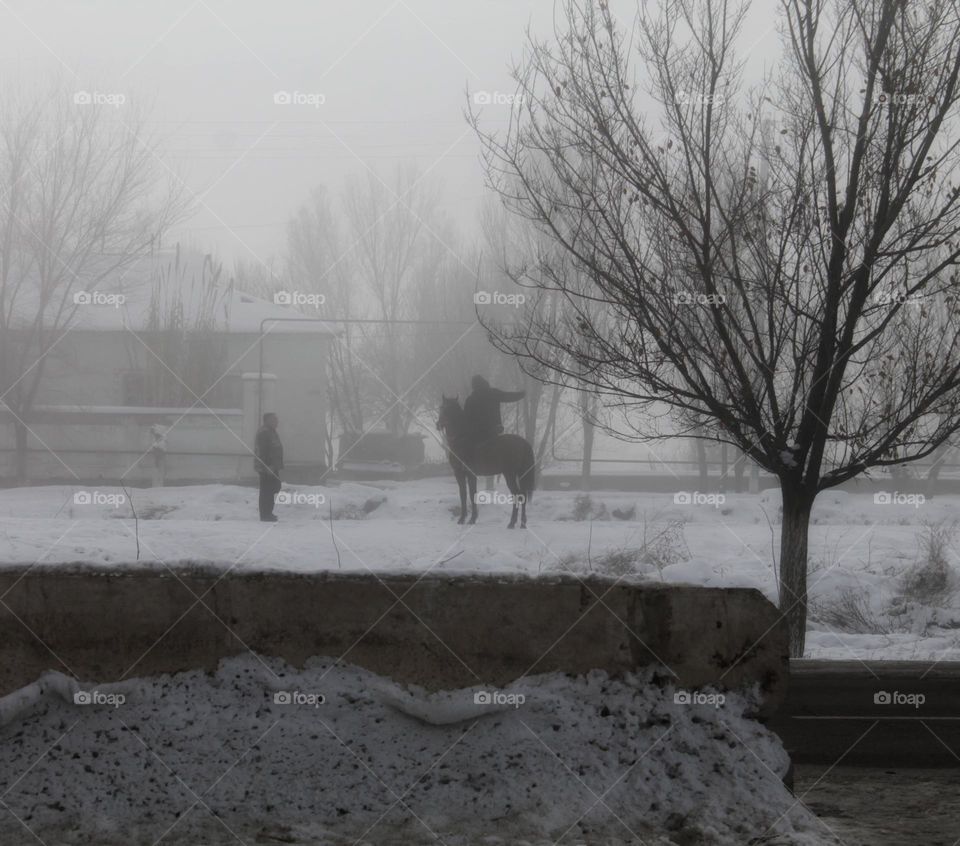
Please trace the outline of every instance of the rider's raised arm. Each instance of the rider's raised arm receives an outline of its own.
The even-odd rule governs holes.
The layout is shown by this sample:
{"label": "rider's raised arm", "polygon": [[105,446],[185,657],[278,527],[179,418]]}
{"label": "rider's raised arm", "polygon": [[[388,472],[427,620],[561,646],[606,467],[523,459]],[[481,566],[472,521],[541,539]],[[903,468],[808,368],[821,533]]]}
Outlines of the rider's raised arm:
{"label": "rider's raised arm", "polygon": [[501,403],[515,402],[525,398],[525,391],[523,390],[511,392],[500,390],[495,388],[490,391],[497,401]]}

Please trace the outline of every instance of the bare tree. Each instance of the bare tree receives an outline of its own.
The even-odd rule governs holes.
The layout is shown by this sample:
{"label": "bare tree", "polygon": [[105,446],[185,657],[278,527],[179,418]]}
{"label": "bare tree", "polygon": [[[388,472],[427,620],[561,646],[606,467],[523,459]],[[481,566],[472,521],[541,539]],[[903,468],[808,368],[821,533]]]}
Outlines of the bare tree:
{"label": "bare tree", "polygon": [[48,356],[72,326],[78,309],[97,289],[113,289],[124,270],[159,243],[161,237],[186,209],[183,192],[162,176],[163,169],[141,115],[133,105],[125,105],[119,118],[113,105],[85,102],[58,83],[51,92],[6,89],[0,102],[0,406],[13,417],[16,436],[18,481],[25,480],[30,413],[43,377]]}
{"label": "bare tree", "polygon": [[328,191],[322,185],[312,191],[308,200],[296,213],[288,225],[286,268],[286,283],[294,289],[320,295],[324,298],[321,313],[313,309],[311,315],[342,322],[342,329],[329,353],[330,419],[326,428],[331,440],[328,444],[328,463],[332,466],[334,455],[332,436],[336,429],[345,432],[359,432],[364,430],[365,409],[364,394],[369,379],[356,355],[357,330],[349,321],[362,315],[358,287],[352,274],[353,256],[349,244],[345,243],[344,235]]}
{"label": "bare tree", "polygon": [[401,322],[421,317],[418,308],[426,305],[422,281],[427,279],[427,292],[435,286],[436,270],[442,263],[452,237],[450,228],[440,224],[439,210],[441,190],[437,183],[424,177],[413,163],[398,165],[390,184],[371,173],[348,181],[344,197],[344,206],[350,240],[353,244],[353,271],[362,288],[368,318],[380,322],[363,330],[364,358],[381,390],[374,389],[378,417],[382,416],[388,429],[396,435],[408,431],[427,387],[420,378],[423,371],[413,351],[422,335]]}
{"label": "bare tree", "polygon": [[330,356],[331,413],[335,416],[329,429],[355,435],[380,424],[400,435],[417,426],[435,434],[432,416],[424,416],[444,392],[453,393],[468,384],[470,373],[494,352],[480,331],[471,330],[474,319],[473,302],[478,257],[441,218],[441,189],[411,165],[401,165],[388,183],[371,174],[348,181],[342,196],[334,197],[319,187],[289,223],[286,277],[282,284],[304,292],[323,294],[323,309],[310,312],[338,323],[342,330]]}
{"label": "bare tree", "polygon": [[[563,0],[563,26],[549,42],[530,39],[525,61],[515,70],[523,108],[504,135],[481,130],[488,180],[514,212],[530,220],[577,265],[591,286],[585,291],[548,259],[528,283],[560,294],[570,306],[571,315],[558,329],[531,313],[523,330],[500,338],[505,347],[562,375],[586,379],[611,402],[635,409],[668,406],[684,428],[709,422],[708,436],[731,443],[779,479],[783,497],[779,592],[795,656],[803,654],[806,625],[808,524],[817,493],[874,468],[928,457],[960,427],[960,344],[955,269],[960,253],[960,190],[956,186],[958,78],[960,74],[960,4],[955,0],[910,4],[897,0],[782,0],[779,9],[784,55],[777,69],[757,88],[744,85],[738,53],[746,7],[742,4],[679,0],[639,8],[630,30],[619,26],[604,0]],[[649,437],[643,415],[635,413],[638,437]],[[646,75],[635,74],[634,57]]]}
{"label": "bare tree", "polygon": [[143,375],[141,405],[189,408],[195,405],[199,396],[208,407],[225,407],[226,384],[222,377],[228,365],[225,327],[229,323],[232,288],[221,284],[222,264],[209,254],[185,254],[178,243],[172,259],[157,264],[152,275],[150,297],[145,323],[135,340],[130,340],[128,351],[133,371]]}

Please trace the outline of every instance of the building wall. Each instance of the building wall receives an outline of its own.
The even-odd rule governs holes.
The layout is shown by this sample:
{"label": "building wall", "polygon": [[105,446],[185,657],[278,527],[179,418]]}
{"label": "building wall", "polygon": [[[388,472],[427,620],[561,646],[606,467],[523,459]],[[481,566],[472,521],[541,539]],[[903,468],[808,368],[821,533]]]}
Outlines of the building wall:
{"label": "building wall", "polygon": [[[227,335],[226,379],[234,382],[228,394],[236,399],[234,408],[213,407],[213,414],[199,405],[188,415],[177,409],[124,408],[123,373],[143,369],[151,355],[130,333],[74,331],[67,335],[47,357],[33,416],[27,422],[31,430],[28,472],[31,480],[72,479],[71,470],[84,479],[117,478],[125,471],[129,480],[149,481],[154,461],[148,456],[136,464],[137,455],[148,452],[152,439],[150,428],[155,423],[171,428],[167,436],[167,480],[230,480],[253,477],[252,448],[257,419],[244,419],[243,389],[256,392],[260,382],[241,379],[244,374],[258,373],[260,354],[257,334]],[[324,424],[327,399],[326,362],[331,336],[303,332],[287,333],[269,333],[263,340],[263,370],[273,375],[272,386],[263,403],[247,401],[248,415],[274,410],[281,417],[281,433],[288,467],[324,465]],[[15,465],[13,417],[0,413],[0,479],[12,477]]]}

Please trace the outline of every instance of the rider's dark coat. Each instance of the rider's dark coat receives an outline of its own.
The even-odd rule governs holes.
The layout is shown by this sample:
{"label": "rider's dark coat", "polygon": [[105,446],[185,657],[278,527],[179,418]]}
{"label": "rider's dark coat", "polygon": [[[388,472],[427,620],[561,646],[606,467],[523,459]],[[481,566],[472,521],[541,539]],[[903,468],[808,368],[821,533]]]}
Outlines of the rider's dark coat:
{"label": "rider's dark coat", "polygon": [[500,407],[502,403],[520,401],[525,395],[525,391],[507,392],[485,385],[473,391],[464,404],[464,411],[468,433],[473,444],[478,444],[489,440],[502,432],[503,428]]}

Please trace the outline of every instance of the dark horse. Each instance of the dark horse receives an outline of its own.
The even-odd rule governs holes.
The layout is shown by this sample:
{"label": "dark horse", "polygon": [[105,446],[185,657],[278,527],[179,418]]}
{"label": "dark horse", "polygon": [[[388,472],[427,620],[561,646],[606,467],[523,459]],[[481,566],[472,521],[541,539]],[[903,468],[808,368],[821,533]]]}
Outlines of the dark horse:
{"label": "dark horse", "polygon": [[526,528],[526,505],[533,493],[535,482],[535,461],[532,447],[523,437],[504,433],[475,449],[468,436],[467,419],[457,397],[443,396],[436,428],[446,435],[448,458],[458,484],[461,504],[459,523],[465,523],[467,508],[467,486],[469,485],[470,501],[472,506],[470,524],[475,524],[478,514],[476,495],[477,476],[503,475],[511,495],[512,513],[508,528],[516,527],[519,506],[521,517],[521,528]]}

